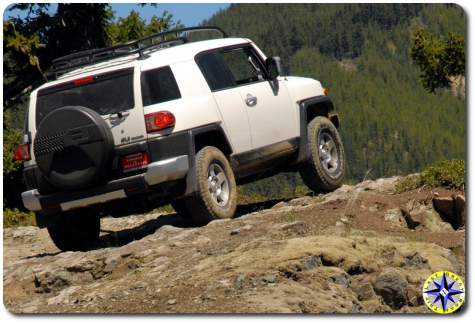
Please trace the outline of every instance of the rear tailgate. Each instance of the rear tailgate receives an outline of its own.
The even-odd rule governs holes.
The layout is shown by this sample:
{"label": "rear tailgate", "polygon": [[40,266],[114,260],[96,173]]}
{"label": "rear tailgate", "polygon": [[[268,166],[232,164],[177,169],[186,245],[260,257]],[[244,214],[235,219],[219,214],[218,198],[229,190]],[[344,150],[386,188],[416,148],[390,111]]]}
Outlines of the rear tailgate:
{"label": "rear tailgate", "polygon": [[39,90],[37,95],[36,110],[36,128],[46,115],[56,109],[67,106],[83,106],[92,109],[100,114],[109,125],[114,138],[115,146],[123,145],[145,140],[146,135],[142,105],[140,101],[139,85],[140,79],[140,71],[131,67],[104,73],[82,76],[72,80]]}

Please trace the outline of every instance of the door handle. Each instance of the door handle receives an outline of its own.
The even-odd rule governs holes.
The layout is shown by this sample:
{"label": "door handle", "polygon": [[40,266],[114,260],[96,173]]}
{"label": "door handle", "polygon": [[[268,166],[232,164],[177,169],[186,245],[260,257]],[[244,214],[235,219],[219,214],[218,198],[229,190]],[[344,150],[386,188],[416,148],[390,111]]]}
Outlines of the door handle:
{"label": "door handle", "polygon": [[247,94],[246,97],[245,101],[247,106],[252,107],[256,105],[257,103],[257,97],[252,95],[253,94]]}

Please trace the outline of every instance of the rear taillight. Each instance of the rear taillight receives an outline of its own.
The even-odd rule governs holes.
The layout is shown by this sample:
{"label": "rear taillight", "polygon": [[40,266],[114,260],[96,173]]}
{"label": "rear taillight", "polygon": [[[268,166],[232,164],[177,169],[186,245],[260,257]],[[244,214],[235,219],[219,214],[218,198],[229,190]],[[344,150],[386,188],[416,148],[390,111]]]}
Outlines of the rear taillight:
{"label": "rear taillight", "polygon": [[124,172],[128,172],[131,171],[146,168],[149,163],[149,161],[148,156],[146,152],[139,152],[141,153],[136,153],[124,156],[121,160],[122,168]]}
{"label": "rear taillight", "polygon": [[175,117],[171,112],[165,111],[159,111],[161,112],[157,112],[145,115],[145,119],[146,129],[147,132],[153,132],[157,131],[174,126],[175,124]]}
{"label": "rear taillight", "polygon": [[29,144],[25,143],[27,144],[21,144],[18,146],[17,147],[14,152],[14,157],[16,161],[27,161],[31,160],[30,149],[30,148]]}

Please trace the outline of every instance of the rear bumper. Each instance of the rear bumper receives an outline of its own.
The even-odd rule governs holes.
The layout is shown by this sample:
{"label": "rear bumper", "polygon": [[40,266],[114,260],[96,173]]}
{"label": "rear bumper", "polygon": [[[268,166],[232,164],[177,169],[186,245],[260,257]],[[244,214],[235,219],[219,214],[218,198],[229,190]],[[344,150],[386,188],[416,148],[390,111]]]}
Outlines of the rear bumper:
{"label": "rear bumper", "polygon": [[111,181],[102,186],[79,192],[65,192],[46,195],[40,195],[37,189],[30,190],[22,193],[23,204],[28,210],[35,211],[51,212],[66,211],[74,209],[107,202],[118,199],[126,198],[130,196],[148,192],[151,188],[150,187],[163,183],[180,179],[186,176],[189,169],[189,159],[187,155],[179,156],[158,161],[149,164],[145,173]]}

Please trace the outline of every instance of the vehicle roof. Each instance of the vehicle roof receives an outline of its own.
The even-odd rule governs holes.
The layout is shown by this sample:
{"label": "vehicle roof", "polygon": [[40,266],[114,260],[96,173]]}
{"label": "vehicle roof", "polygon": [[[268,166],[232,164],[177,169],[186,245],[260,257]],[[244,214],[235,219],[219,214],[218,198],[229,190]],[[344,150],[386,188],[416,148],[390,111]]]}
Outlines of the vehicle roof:
{"label": "vehicle roof", "polygon": [[149,63],[156,65],[156,60],[163,62],[163,65],[168,65],[192,59],[199,53],[211,49],[241,44],[250,42],[250,39],[240,38],[223,38],[187,43],[157,50],[149,52],[145,51],[150,57],[144,60],[137,60],[138,54],[131,55],[109,60],[102,62],[86,66],[66,73],[62,75],[55,80],[42,85],[37,90],[47,87],[52,86],[73,80],[79,78],[100,73],[112,71],[129,67],[133,67],[139,64],[145,65]]}

